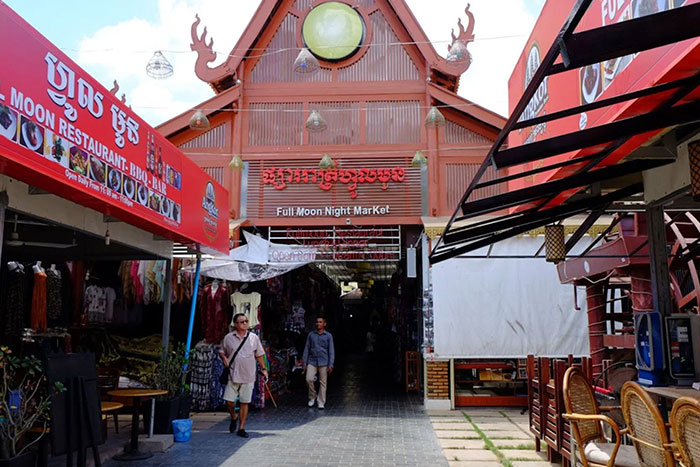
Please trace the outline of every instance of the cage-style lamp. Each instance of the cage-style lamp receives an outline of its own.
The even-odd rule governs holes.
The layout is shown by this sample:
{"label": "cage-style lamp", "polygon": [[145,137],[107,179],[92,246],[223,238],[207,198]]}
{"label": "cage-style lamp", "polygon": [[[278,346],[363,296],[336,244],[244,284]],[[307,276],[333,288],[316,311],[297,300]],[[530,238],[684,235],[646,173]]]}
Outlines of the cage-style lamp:
{"label": "cage-style lamp", "polygon": [[545,237],[546,261],[556,263],[563,262],[566,258],[565,235],[565,229],[563,225],[549,225],[545,227]]}
{"label": "cage-style lamp", "polygon": [[146,67],[146,72],[148,76],[157,79],[164,79],[172,76],[174,72],[172,64],[168,61],[161,51],[156,51],[149,61]]}
{"label": "cage-style lamp", "polygon": [[311,133],[317,133],[325,131],[327,128],[327,123],[323,117],[318,110],[312,110],[305,124],[306,129]]}
{"label": "cage-style lamp", "polygon": [[189,122],[189,127],[194,130],[204,131],[210,129],[210,123],[207,117],[203,111],[198,109],[194,113]]}
{"label": "cage-style lamp", "polygon": [[304,74],[308,74],[313,73],[319,70],[320,66],[319,62],[316,58],[307,48],[302,48],[294,61],[294,71],[298,73]]}
{"label": "cage-style lamp", "polygon": [[433,106],[430,109],[424,121],[425,127],[431,129],[435,128],[442,127],[447,123],[444,116],[437,107]]}

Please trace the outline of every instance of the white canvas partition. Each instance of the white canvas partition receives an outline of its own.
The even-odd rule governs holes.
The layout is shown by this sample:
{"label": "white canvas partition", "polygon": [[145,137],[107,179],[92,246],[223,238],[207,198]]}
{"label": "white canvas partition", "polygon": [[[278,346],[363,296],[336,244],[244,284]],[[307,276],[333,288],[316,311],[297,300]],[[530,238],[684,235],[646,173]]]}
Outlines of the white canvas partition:
{"label": "white canvas partition", "polygon": [[[435,358],[524,358],[529,354],[544,356],[589,355],[589,349],[584,291],[579,289],[578,300],[581,311],[575,311],[573,286],[560,284],[554,265],[541,258],[513,259],[501,259],[453,258],[432,267],[434,311],[434,346]],[[526,236],[496,243],[491,250],[491,256],[533,256],[544,241],[543,237],[534,238]],[[485,248],[470,254],[472,256],[486,256],[489,249]],[[578,245],[580,250],[591,241],[586,237]]]}

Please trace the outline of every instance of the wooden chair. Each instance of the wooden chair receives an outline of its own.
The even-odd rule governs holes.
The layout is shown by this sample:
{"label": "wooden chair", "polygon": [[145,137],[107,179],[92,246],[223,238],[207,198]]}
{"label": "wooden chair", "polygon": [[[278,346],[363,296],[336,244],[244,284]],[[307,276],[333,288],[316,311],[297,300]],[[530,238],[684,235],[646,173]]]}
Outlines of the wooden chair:
{"label": "wooden chair", "polygon": [[[585,467],[611,467],[615,466],[628,467],[640,466],[636,453],[632,446],[621,445],[621,435],[626,433],[626,430],[621,430],[613,419],[600,413],[601,409],[598,405],[592,388],[582,371],[576,367],[571,367],[566,372],[564,377],[563,396],[566,412],[561,416],[570,421],[572,434],[577,442],[580,460]],[[604,436],[602,421],[610,426],[615,436],[615,443],[608,443]],[[611,410],[617,407],[604,407],[603,410]]]}
{"label": "wooden chair", "polygon": [[678,451],[680,464],[684,467],[700,467],[700,401],[687,397],[681,397],[674,403],[671,415],[671,422],[676,441],[675,445]]}
{"label": "wooden chair", "polygon": [[[120,376],[120,370],[112,368],[99,368],[97,380],[98,389],[100,393],[101,401],[107,402],[111,401],[111,397],[106,392],[117,389],[118,389]],[[118,415],[116,409],[110,414],[112,415],[115,427],[115,431],[118,435]]]}
{"label": "wooden chair", "polygon": [[621,403],[623,415],[627,426],[627,435],[633,442],[641,465],[657,467],[676,467],[667,427],[656,404],[644,388],[637,383],[629,381],[623,385],[621,393]]}

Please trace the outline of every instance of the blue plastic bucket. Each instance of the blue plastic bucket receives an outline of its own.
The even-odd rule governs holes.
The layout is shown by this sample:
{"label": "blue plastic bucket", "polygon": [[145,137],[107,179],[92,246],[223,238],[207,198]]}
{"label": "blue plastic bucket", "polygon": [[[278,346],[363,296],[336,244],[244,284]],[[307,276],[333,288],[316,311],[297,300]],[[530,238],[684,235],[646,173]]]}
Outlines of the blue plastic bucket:
{"label": "blue plastic bucket", "polygon": [[174,438],[174,442],[187,442],[190,440],[193,421],[190,419],[177,419],[172,421],[173,432]]}

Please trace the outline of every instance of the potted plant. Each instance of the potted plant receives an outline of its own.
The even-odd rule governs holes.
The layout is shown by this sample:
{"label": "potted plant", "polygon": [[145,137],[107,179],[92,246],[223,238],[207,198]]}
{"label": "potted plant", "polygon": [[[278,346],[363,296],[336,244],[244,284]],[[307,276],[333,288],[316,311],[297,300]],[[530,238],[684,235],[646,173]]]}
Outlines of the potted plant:
{"label": "potted plant", "polygon": [[[46,431],[49,420],[50,393],[47,389],[46,380],[41,363],[37,357],[29,356],[20,358],[13,355],[11,350],[6,347],[0,347],[0,467],[10,466],[14,467],[35,466],[35,454],[27,449],[39,441]],[[34,439],[28,440],[27,433],[34,427],[41,428]],[[61,383],[55,383],[54,391],[61,391],[66,390]]]}
{"label": "potted plant", "polygon": [[[191,401],[189,391],[189,387],[186,383],[185,354],[185,344],[178,344],[175,349],[164,352],[164,356],[155,371],[146,381],[149,386],[159,389],[167,390],[169,394],[156,398],[154,421],[154,433],[163,434],[172,434],[172,420],[178,419],[189,418]],[[146,427],[150,422],[150,404],[143,410]]]}

